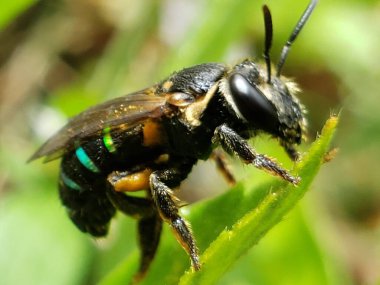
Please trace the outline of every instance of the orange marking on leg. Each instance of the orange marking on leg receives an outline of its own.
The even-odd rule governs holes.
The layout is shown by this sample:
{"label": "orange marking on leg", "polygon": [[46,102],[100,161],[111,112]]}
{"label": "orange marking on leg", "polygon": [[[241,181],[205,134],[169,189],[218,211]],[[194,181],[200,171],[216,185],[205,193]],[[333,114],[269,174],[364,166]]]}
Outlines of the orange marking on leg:
{"label": "orange marking on leg", "polygon": [[[133,173],[130,174],[125,176],[121,176],[120,178],[115,181],[114,176],[112,179],[108,178],[109,182],[113,185],[115,191],[120,192],[133,192],[142,190],[147,189],[149,189],[149,177],[153,170],[149,169],[145,169],[141,171]],[[114,175],[118,175],[117,171]]]}

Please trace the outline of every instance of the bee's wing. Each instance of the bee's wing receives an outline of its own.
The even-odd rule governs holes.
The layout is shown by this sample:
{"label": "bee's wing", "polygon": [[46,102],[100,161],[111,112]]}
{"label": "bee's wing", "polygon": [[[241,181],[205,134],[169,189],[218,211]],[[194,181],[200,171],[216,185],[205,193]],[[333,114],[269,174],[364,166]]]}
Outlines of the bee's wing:
{"label": "bee's wing", "polygon": [[154,95],[153,89],[147,89],[111,100],[95,106],[81,113],[72,119],[43,145],[40,148],[29,160],[30,161],[46,156],[45,162],[55,159],[61,156],[67,151],[72,150],[75,146],[76,142],[84,141],[92,136],[100,134],[107,126],[112,129],[121,127],[125,128],[129,128],[146,119],[151,118],[157,118],[163,115],[167,107],[165,96],[160,96]]}

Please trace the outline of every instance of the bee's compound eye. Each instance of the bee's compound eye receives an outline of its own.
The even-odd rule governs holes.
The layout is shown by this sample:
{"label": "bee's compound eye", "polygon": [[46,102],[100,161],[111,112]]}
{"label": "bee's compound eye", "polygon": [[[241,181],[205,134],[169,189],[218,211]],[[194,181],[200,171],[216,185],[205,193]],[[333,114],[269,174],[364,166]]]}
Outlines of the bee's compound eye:
{"label": "bee's compound eye", "polygon": [[278,118],[276,110],[273,105],[256,86],[251,85],[243,75],[236,73],[229,78],[229,84],[232,97],[242,116],[253,125],[258,129],[262,129],[273,134],[275,134],[278,130]]}

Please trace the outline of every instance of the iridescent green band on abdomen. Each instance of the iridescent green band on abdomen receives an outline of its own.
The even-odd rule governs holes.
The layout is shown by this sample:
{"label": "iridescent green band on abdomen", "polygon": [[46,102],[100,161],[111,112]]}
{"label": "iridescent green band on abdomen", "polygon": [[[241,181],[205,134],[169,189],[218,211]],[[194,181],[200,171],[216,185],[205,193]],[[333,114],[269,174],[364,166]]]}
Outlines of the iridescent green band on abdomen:
{"label": "iridescent green band on abdomen", "polygon": [[80,147],[76,149],[76,155],[81,164],[89,170],[95,173],[99,173],[100,171],[96,165],[94,163],[89,157],[85,151],[82,147]]}
{"label": "iridescent green band on abdomen", "polygon": [[82,189],[83,188],[79,185],[77,183],[67,176],[66,175],[62,170],[60,176],[60,177],[63,183],[70,188],[74,190],[81,191]]}
{"label": "iridescent green band on abdomen", "polygon": [[113,141],[110,131],[110,128],[108,127],[106,128],[105,128],[103,132],[104,134],[103,138],[103,142],[105,146],[110,153],[116,152],[116,148]]}

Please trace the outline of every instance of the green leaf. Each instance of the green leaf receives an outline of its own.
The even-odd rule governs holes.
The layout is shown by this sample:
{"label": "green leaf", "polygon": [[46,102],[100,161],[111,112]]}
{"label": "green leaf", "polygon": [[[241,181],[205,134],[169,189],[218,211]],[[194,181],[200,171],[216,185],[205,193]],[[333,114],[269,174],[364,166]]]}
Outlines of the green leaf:
{"label": "green leaf", "polygon": [[[182,215],[191,222],[194,234],[202,254],[201,258],[202,268],[200,272],[194,272],[190,269],[183,275],[184,270],[189,267],[189,259],[182,249],[176,242],[171,233],[165,227],[159,250],[148,274],[141,284],[179,284],[185,285],[192,284],[215,284],[234,264],[237,259],[244,254],[254,245],[291,210],[307,191],[323,162],[325,154],[328,150],[338,121],[338,117],[331,117],[326,123],[319,138],[315,141],[299,163],[295,167],[294,172],[303,179],[297,188],[276,178],[253,189],[245,189],[241,183],[226,193],[214,199],[193,205],[190,212],[183,211]],[[138,261],[138,255],[134,253],[102,280],[101,284],[125,284],[129,282],[137,267]]]}

